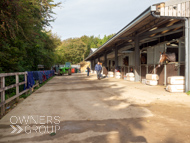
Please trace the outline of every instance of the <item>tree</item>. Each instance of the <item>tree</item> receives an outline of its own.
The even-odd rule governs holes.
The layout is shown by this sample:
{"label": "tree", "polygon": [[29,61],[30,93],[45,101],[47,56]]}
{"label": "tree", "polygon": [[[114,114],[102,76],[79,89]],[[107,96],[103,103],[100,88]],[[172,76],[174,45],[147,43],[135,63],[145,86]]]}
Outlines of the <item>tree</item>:
{"label": "tree", "polygon": [[104,44],[108,39],[109,38],[113,36],[113,34],[108,36],[105,35],[103,39],[99,38],[101,37],[97,37],[91,36],[89,37],[85,35],[79,38],[71,38],[63,41],[61,45],[56,48],[56,56],[57,54],[59,58],[56,59],[56,63],[59,64],[64,64],[64,62],[68,61],[73,63],[74,64],[78,63],[82,61],[89,55],[91,47],[92,48],[97,48]]}
{"label": "tree", "polygon": [[60,42],[60,38],[45,30],[46,27],[50,26],[49,22],[54,21],[52,8],[59,6],[60,3],[55,4],[53,0],[1,0],[0,3],[0,52],[0,72],[9,72],[20,71],[33,70],[37,70],[37,64],[44,64],[47,69],[50,68],[53,63],[55,56],[55,49]]}

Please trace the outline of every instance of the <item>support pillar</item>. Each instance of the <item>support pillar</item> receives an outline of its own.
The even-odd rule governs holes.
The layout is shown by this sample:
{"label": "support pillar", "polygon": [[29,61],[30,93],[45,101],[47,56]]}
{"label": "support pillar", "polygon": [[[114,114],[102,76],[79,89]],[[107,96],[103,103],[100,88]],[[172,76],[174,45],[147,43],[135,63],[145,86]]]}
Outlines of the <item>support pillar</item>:
{"label": "support pillar", "polygon": [[96,65],[95,61],[95,57],[93,60],[93,70],[95,70],[95,65]]}
{"label": "support pillar", "polygon": [[134,71],[135,77],[135,82],[141,81],[140,80],[140,54],[139,43],[139,39],[137,35],[135,38],[135,57],[134,55],[135,61],[135,67]]}
{"label": "support pillar", "polygon": [[189,50],[190,46],[190,28],[189,30],[190,26],[190,18],[187,18],[186,22],[185,20],[185,92],[188,92],[190,89],[190,72],[189,74],[190,70],[190,64],[189,66],[190,62],[190,48]]}
{"label": "support pillar", "polygon": [[116,46],[115,51],[115,70],[118,66],[118,48]]}
{"label": "support pillar", "polygon": [[100,56],[98,56],[98,62],[100,62]]}
{"label": "support pillar", "polygon": [[90,68],[92,71],[93,66],[93,60],[89,61],[91,62],[90,66],[91,64]]}
{"label": "support pillar", "polygon": [[105,53],[104,56],[105,67],[107,68],[107,53]]}
{"label": "support pillar", "polygon": [[179,77],[181,73],[180,72],[181,60],[181,56],[182,46],[181,41],[182,43],[182,39],[179,39],[179,43],[178,52],[178,75]]}

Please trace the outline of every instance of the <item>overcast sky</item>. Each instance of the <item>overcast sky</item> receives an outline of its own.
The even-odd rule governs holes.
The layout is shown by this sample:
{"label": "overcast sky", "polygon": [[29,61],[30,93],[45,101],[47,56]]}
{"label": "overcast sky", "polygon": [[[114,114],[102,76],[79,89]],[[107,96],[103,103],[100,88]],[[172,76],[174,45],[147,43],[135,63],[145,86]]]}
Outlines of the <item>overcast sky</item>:
{"label": "overcast sky", "polygon": [[62,2],[61,8],[55,8],[54,11],[57,14],[53,16],[56,18],[55,23],[51,23],[53,33],[57,33],[57,35],[61,37],[62,40],[69,38],[80,37],[84,35],[90,36],[94,35],[95,36],[100,36],[101,38],[105,35],[116,33],[120,30],[140,14],[147,8],[153,4],[166,1],[164,0],[53,0],[56,2]]}

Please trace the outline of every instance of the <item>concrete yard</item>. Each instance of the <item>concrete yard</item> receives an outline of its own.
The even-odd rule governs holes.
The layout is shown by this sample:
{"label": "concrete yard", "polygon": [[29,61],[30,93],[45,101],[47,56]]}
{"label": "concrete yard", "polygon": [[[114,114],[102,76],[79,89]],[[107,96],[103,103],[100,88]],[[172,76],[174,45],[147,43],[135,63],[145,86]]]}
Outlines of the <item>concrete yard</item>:
{"label": "concrete yard", "polygon": [[[44,143],[125,143],[190,143],[190,96],[188,96],[184,93],[172,93],[166,92],[163,86],[148,86],[140,83],[128,82],[120,79],[108,78],[97,80],[96,75],[92,74],[88,77],[84,74],[74,74],[71,76],[56,76],[46,84],[23,101],[0,120],[0,142],[16,142],[33,143],[37,142]],[[50,135],[52,126],[55,133]]]}

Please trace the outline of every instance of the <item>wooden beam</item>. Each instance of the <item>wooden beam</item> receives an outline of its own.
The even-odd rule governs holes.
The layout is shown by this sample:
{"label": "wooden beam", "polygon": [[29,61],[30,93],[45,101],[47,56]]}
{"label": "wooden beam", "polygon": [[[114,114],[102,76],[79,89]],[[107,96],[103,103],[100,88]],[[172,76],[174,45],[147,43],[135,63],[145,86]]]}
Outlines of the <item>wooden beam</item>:
{"label": "wooden beam", "polygon": [[1,72],[0,77],[12,76],[17,75],[23,75],[28,73],[26,72],[17,72],[15,73],[2,73]]}
{"label": "wooden beam", "polygon": [[148,37],[144,39],[139,40],[141,41],[145,41],[147,42],[143,42],[141,43],[146,43],[152,41],[154,41],[158,38],[169,35],[181,32],[184,30],[182,29],[178,29],[180,30],[173,31],[166,33],[157,35],[152,37]]}
{"label": "wooden beam", "polygon": [[0,92],[4,91],[5,89],[5,91],[12,88],[16,87],[18,85],[26,84],[28,82],[24,81],[22,82],[21,82],[18,84],[13,84],[9,86],[2,88],[0,88]]}
{"label": "wooden beam", "polygon": [[6,100],[5,103],[6,104],[15,99],[16,98],[17,98],[21,95],[25,93],[31,89],[27,89],[14,96]]}
{"label": "wooden beam", "polygon": [[129,36],[125,37],[120,37],[117,39],[126,40],[134,40],[134,37],[129,37],[131,36],[127,37]]}
{"label": "wooden beam", "polygon": [[[168,19],[157,19],[150,22],[150,23],[154,22],[154,24],[151,25],[151,24],[150,25],[146,25],[138,29],[143,29],[144,28],[144,30],[140,31],[137,30],[137,35],[140,35],[147,31],[146,31],[158,26],[164,24],[165,22],[168,21]],[[155,22],[155,21],[159,20],[158,22]],[[145,28],[144,27],[145,27]]]}
{"label": "wooden beam", "polygon": [[160,28],[156,30],[152,31],[144,32],[146,33],[141,34],[139,38],[141,39],[139,40],[141,40],[153,34],[155,34],[166,30],[170,30],[175,28],[184,26],[184,23],[179,23],[181,24],[177,24],[167,27]]}

